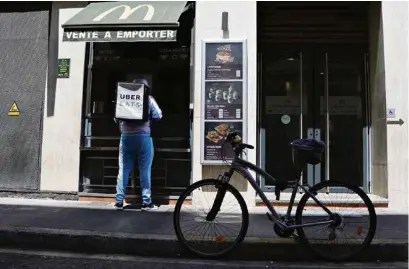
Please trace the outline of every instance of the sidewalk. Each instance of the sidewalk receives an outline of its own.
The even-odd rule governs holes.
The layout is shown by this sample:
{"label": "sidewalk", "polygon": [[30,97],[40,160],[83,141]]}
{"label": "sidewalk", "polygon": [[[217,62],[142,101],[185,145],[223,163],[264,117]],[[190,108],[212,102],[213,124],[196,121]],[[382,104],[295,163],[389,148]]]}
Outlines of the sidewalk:
{"label": "sidewalk", "polygon": [[[161,206],[157,212],[142,212],[136,208],[119,212],[112,209],[110,204],[104,203],[69,201],[36,200],[5,198],[0,198],[0,243],[1,247],[34,248],[87,252],[131,254],[145,256],[172,257],[192,257],[181,248],[174,234],[172,218],[173,206]],[[242,260],[303,261],[315,259],[305,247],[291,239],[276,238],[272,224],[265,215],[266,208],[256,207],[248,209],[251,213],[249,229],[245,241],[227,258]],[[371,246],[359,257],[359,261],[407,261],[408,253],[408,216],[388,209],[378,209],[378,217],[377,234]]]}

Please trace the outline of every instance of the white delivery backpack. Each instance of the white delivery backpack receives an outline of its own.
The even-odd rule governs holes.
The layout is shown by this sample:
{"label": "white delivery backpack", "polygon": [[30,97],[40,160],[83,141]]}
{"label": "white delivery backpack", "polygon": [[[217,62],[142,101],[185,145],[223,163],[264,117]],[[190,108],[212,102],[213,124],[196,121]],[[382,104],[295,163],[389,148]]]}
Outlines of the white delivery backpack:
{"label": "white delivery backpack", "polygon": [[117,82],[116,98],[115,103],[116,104],[115,111],[115,118],[120,120],[129,121],[147,121],[149,118],[149,92],[147,87],[143,84],[134,83],[128,82]]}

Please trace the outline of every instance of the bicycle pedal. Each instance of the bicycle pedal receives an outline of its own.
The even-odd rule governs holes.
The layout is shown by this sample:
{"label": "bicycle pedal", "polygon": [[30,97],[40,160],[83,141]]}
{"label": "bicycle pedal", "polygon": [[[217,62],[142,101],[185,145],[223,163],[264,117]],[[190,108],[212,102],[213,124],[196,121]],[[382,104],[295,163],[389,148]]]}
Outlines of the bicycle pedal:
{"label": "bicycle pedal", "polygon": [[267,212],[266,215],[269,220],[273,222],[274,222],[273,218],[270,213]]}

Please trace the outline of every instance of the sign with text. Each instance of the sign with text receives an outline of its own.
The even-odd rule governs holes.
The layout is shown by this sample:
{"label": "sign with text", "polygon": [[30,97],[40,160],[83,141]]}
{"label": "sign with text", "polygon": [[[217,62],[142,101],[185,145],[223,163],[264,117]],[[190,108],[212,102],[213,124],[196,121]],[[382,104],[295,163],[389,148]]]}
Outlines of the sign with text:
{"label": "sign with text", "polygon": [[72,59],[58,59],[57,76],[57,78],[69,78],[70,74],[70,60]]}
{"label": "sign with text", "polygon": [[147,91],[143,84],[128,83],[124,82],[119,82],[117,86],[116,106],[115,113],[115,118],[125,120],[147,120],[148,112],[148,96]]}
{"label": "sign with text", "polygon": [[240,121],[243,117],[243,82],[239,81],[240,82],[205,82],[205,119],[225,119],[234,120],[239,119]]}
{"label": "sign with text", "polygon": [[247,83],[245,41],[221,40],[223,41],[215,41],[203,42],[202,51],[203,55],[202,72],[202,116],[202,144],[201,163],[218,165],[223,164],[223,161],[234,159],[234,153],[230,145],[225,144],[225,139],[228,134],[233,131],[237,132],[242,140],[245,141],[247,126],[246,119]]}
{"label": "sign with text", "polygon": [[[349,115],[356,115],[360,116],[362,114],[361,97],[359,96],[329,96],[328,101],[328,111],[330,115],[340,115],[344,116]],[[323,116],[325,112],[325,100],[322,95],[320,98],[320,112]]]}
{"label": "sign with text", "polygon": [[65,31],[63,35],[63,41],[74,41],[97,42],[129,42],[142,41],[146,42],[153,41],[161,41],[165,42],[170,41],[176,41],[176,30],[147,30],[140,29],[136,30],[120,30],[98,31]]}
{"label": "sign with text", "polygon": [[[266,115],[274,114],[279,115],[287,114],[292,115],[301,114],[301,101],[300,97],[294,96],[266,96],[263,101],[264,101],[264,106]],[[307,111],[308,102],[306,96],[303,100],[303,111]]]}
{"label": "sign with text", "polygon": [[242,137],[243,130],[243,126],[242,122],[218,122],[205,122],[204,134],[205,138],[204,145],[204,159],[208,161],[213,161],[232,160],[234,157],[234,152],[229,144],[225,144],[225,137],[228,133],[233,132],[237,132],[238,136]]}
{"label": "sign with text", "polygon": [[206,43],[205,50],[205,79],[208,80],[243,79],[243,42],[227,42],[225,43]]}

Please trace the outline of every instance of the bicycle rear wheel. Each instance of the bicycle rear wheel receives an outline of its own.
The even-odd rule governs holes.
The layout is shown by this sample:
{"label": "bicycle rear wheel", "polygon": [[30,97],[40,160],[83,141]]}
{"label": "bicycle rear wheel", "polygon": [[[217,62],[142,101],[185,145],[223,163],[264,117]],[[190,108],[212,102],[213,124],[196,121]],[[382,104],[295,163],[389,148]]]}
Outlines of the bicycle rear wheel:
{"label": "bicycle rear wheel", "polygon": [[[325,260],[336,261],[341,261],[354,258],[370,244],[375,234],[376,230],[377,219],[374,207],[370,199],[360,188],[343,183],[338,183],[330,181],[317,184],[310,189],[310,193],[317,193],[315,197],[333,213],[335,217],[331,219],[328,213],[313,200],[311,196],[307,193],[302,197],[297,208],[296,217],[296,223],[297,225],[335,219],[335,223],[323,225],[297,228],[299,239],[317,255]],[[329,193],[325,192],[330,189]]]}
{"label": "bicycle rear wheel", "polygon": [[[175,207],[173,218],[174,229],[178,239],[186,249],[193,253],[204,257],[213,258],[222,256],[228,253],[238,244],[242,242],[247,232],[249,220],[248,210],[245,202],[238,190],[229,184],[223,183],[219,180],[213,179],[205,179],[193,184],[186,189],[179,198]],[[225,196],[222,202],[220,210],[213,221],[207,221],[206,217],[213,205],[217,192],[221,188],[225,188],[226,192]],[[193,202],[190,206],[185,201],[188,196],[192,196]]]}

